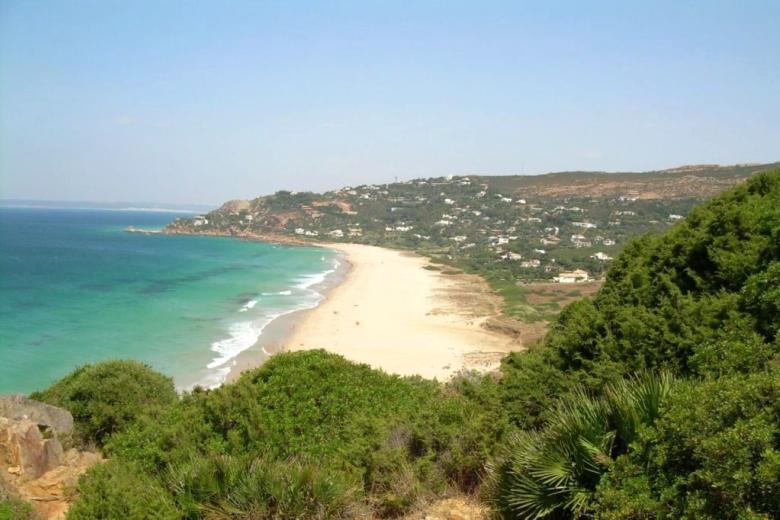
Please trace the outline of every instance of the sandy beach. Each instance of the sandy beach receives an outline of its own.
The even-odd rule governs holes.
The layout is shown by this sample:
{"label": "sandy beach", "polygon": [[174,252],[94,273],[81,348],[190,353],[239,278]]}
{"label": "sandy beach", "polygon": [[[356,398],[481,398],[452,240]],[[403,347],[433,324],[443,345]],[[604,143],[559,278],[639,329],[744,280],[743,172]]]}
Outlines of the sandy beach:
{"label": "sandy beach", "polygon": [[497,313],[498,301],[481,278],[463,274],[445,274],[440,270],[431,270],[427,259],[413,254],[371,246],[348,244],[327,245],[341,251],[352,266],[345,280],[330,291],[325,301],[298,320],[284,344],[284,349],[290,351],[321,348],[389,372],[402,375],[415,375],[443,380],[464,369],[493,369],[507,352],[521,349],[522,345],[511,336],[487,330],[482,324]]}

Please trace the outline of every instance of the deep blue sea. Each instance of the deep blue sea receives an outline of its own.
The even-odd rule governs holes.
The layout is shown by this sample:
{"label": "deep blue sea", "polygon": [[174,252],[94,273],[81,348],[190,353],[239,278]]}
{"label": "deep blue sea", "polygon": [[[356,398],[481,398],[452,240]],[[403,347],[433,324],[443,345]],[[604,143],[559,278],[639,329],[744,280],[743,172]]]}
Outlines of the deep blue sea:
{"label": "deep blue sea", "polygon": [[338,260],[332,251],[313,247],[290,247],[222,238],[131,234],[124,231],[127,226],[152,229],[160,228],[177,216],[161,212],[0,208],[0,393],[27,392],[46,387],[79,365],[111,358],[131,358],[146,362],[156,369],[174,377],[178,387],[187,388],[195,384],[212,387],[222,383],[238,353],[253,346],[268,322],[281,315],[316,305],[323,297],[312,288],[334,270]]}

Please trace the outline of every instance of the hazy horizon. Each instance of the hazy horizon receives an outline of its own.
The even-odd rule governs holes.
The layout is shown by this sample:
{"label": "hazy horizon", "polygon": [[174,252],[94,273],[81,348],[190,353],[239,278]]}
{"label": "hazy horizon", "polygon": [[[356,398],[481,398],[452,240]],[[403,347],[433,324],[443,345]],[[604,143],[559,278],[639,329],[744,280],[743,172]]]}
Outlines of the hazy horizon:
{"label": "hazy horizon", "polygon": [[[148,200],[115,200],[52,199],[8,198],[0,196],[0,206],[11,207],[36,207],[58,209],[120,209],[115,207],[100,208],[101,205],[112,206],[122,206],[133,205],[133,209],[142,209],[154,210],[168,206],[176,211],[186,207],[189,212],[205,211],[211,208],[217,208],[229,200],[244,199],[251,199],[272,194],[281,190],[288,190],[288,188],[282,187],[272,192],[256,193],[230,199],[225,199],[211,203],[186,202],[188,201],[174,202],[163,200],[154,201]],[[765,164],[780,163],[780,160],[771,160],[764,163],[752,162],[743,162],[731,164],[712,164],[702,163],[681,164],[669,167],[643,171],[635,170],[616,171],[598,170],[578,170],[554,171],[535,173],[494,175],[477,173],[457,175],[460,176],[513,176],[517,175],[534,176],[573,172],[618,174],[623,173],[650,173],[654,171],[672,170],[678,168],[702,166],[720,166],[724,167],[758,165]],[[327,189],[316,192],[321,193],[350,186],[351,185],[340,185]],[[408,179],[399,178],[398,183],[408,180],[423,179],[432,177],[417,177]],[[383,181],[372,183],[375,184],[387,184],[397,181],[393,180],[387,182]],[[85,208],[79,208],[77,204],[86,204]],[[292,190],[296,191],[316,191],[314,190]],[[63,204],[66,206],[53,206],[57,204]],[[44,206],[46,204],[52,204],[52,206]]]}
{"label": "hazy horizon", "polygon": [[344,186],[450,175],[540,174],[557,171],[650,171],[690,164],[768,163],[778,160],[780,105],[780,34],[775,30],[780,4],[756,1],[731,4],[716,2],[662,2],[639,6],[616,2],[538,4],[494,2],[423,2],[412,5],[297,2],[274,5],[240,1],[223,4],[172,2],[6,2],[0,5],[0,199],[68,201],[144,201],[169,204],[217,205],[228,199],[249,198],[283,189],[319,192]]}

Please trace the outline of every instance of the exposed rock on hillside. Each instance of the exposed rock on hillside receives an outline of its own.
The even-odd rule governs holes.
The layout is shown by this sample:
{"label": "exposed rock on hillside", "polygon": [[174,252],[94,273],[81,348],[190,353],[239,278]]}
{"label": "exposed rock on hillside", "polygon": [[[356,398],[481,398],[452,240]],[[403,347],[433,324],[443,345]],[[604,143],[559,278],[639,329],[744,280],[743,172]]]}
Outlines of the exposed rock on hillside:
{"label": "exposed rock on hillside", "polygon": [[67,489],[75,485],[79,476],[91,466],[100,460],[100,454],[81,451],[74,448],[66,449],[73,426],[73,417],[65,410],[19,396],[0,396],[0,487],[7,493],[31,502],[38,513],[45,519],[63,519],[69,505],[66,495]]}
{"label": "exposed rock on hillside", "polygon": [[16,420],[27,418],[36,423],[51,429],[58,434],[68,434],[72,431],[73,425],[73,417],[68,411],[40,402],[32,400],[22,395],[2,395],[0,398],[0,417]]}
{"label": "exposed rock on hillside", "polygon": [[486,506],[468,497],[455,497],[437,501],[420,511],[406,516],[403,520],[485,520],[491,517]]}

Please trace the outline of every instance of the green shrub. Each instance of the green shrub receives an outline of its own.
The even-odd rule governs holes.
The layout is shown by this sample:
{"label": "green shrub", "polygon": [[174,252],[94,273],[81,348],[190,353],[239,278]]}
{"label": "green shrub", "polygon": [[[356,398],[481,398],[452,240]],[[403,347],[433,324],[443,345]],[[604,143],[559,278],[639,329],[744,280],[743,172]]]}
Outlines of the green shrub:
{"label": "green shrub", "polygon": [[[305,476],[308,482],[283,501],[287,512],[310,504],[304,517],[316,509],[341,511],[347,497],[358,507],[371,507],[377,514],[398,515],[410,510],[418,502],[452,488],[471,490],[479,484],[484,465],[503,434],[506,423],[447,386],[418,378],[404,378],[387,374],[322,351],[275,354],[262,368],[244,374],[237,382],[214,390],[193,392],[158,417],[141,417],[124,431],[109,438],[104,451],[114,459],[131,463],[152,478],[179,472],[192,475],[186,468],[196,467],[195,475],[210,475],[225,460],[233,461],[228,467],[245,464],[263,479],[262,466]],[[183,511],[202,516],[201,504],[224,509],[234,494],[218,484],[205,503],[202,492],[182,495],[169,486],[168,493]],[[259,503],[241,503],[256,515],[274,515],[277,500],[269,490],[293,484],[276,480],[257,480]]]}
{"label": "green shrub", "polygon": [[642,430],[656,421],[674,386],[673,380],[667,375],[656,376],[647,375],[640,378],[618,382],[607,387],[601,397],[593,397],[578,388],[561,401],[543,429],[535,431],[521,431],[511,436],[502,457],[493,465],[491,472],[490,499],[499,513],[506,518],[544,518],[577,517],[593,512],[595,492],[603,475],[607,473],[615,458],[626,452]]}
{"label": "green shrub", "polygon": [[141,416],[154,413],[175,403],[177,398],[172,379],[155,372],[147,365],[134,361],[120,361],[116,360],[87,365],[79,368],[46,390],[32,394],[31,398],[70,410],[74,418],[75,432],[82,442],[103,445],[109,436],[125,429]]}
{"label": "green shrub", "polygon": [[635,240],[611,264],[605,285],[591,301],[585,300],[569,307],[552,327],[544,342],[561,370],[568,372],[585,370],[592,378],[605,363],[622,374],[651,369],[668,369],[682,375],[692,375],[691,358],[703,343],[715,344],[729,339],[730,331],[737,329],[750,334],[757,334],[770,345],[780,326],[780,296],[778,280],[780,271],[780,169],[752,178],[745,184],[694,209],[687,218],[663,235]]}
{"label": "green shrub", "polygon": [[282,461],[262,458],[244,461],[228,456],[216,456],[196,459],[171,469],[166,480],[169,491],[185,518],[257,519],[318,518],[342,518],[353,511],[359,501],[359,482],[339,472],[322,470],[329,465],[294,460]]}
{"label": "green shrub", "polygon": [[605,511],[642,509],[624,490],[642,488],[639,500],[646,504],[654,504],[669,518],[776,518],[780,508],[780,374],[776,370],[749,374],[736,374],[702,382],[692,381],[683,383],[668,400],[666,409],[653,428],[645,432],[633,451],[627,454],[621,466],[631,469],[616,472],[601,484],[599,501]]}
{"label": "green shrub", "polygon": [[0,520],[35,520],[39,518],[35,513],[31,505],[28,503],[20,499],[9,497],[4,497],[1,489],[0,492]]}
{"label": "green shrub", "polygon": [[67,514],[67,520],[123,520],[127,519],[150,520],[171,520],[183,518],[176,509],[172,500],[156,478],[151,477],[136,467],[124,461],[111,460],[106,463],[95,466],[80,478],[77,489],[78,496]]}

